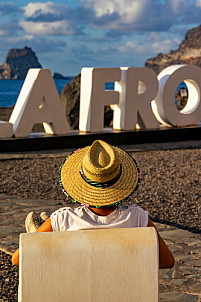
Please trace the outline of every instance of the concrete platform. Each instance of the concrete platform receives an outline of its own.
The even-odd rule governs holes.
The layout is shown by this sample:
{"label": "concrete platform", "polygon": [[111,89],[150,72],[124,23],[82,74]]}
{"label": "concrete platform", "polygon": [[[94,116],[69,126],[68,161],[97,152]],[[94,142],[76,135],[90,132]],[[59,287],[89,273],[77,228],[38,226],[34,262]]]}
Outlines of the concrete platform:
{"label": "concrete platform", "polygon": [[152,130],[121,131],[116,131],[111,128],[105,128],[103,132],[99,133],[86,133],[78,131],[72,131],[67,135],[47,135],[43,133],[33,133],[27,138],[18,138],[0,139],[0,152],[16,152],[31,151],[44,150],[61,149],[83,147],[91,144],[94,140],[99,139],[103,140],[113,145],[147,144],[152,143],[162,143],[183,141],[196,140],[201,140],[201,126],[191,126],[193,127],[177,128],[169,128],[161,127],[160,129]]}

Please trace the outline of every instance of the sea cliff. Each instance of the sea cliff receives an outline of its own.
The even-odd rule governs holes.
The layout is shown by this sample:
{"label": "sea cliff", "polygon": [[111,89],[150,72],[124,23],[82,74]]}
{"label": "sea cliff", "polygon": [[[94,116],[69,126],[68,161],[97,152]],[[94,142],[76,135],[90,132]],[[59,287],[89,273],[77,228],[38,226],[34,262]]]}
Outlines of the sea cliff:
{"label": "sea cliff", "polygon": [[157,74],[165,68],[172,65],[182,64],[193,65],[200,67],[201,67],[201,25],[188,31],[187,32],[183,40],[180,44],[177,50],[172,50],[167,54],[159,53],[156,57],[150,58],[145,62],[145,67],[147,67],[151,69],[157,73]]}

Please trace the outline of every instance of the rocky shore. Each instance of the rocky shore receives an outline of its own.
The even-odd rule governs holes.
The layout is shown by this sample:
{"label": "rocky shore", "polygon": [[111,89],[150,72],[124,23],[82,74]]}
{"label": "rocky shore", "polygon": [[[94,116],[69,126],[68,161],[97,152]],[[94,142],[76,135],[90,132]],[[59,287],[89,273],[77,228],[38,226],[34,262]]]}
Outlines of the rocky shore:
{"label": "rocky shore", "polygon": [[[199,232],[201,229],[201,220],[200,216],[201,210],[201,189],[200,182],[201,160],[201,153],[199,148],[197,149],[159,150],[131,152],[134,156],[139,164],[142,176],[141,185],[134,198],[130,203],[136,203],[148,210],[151,218],[156,221],[161,221],[181,226],[183,228]],[[0,184],[0,193],[13,195],[20,198],[43,199],[49,199],[60,200],[66,203],[66,198],[61,191],[58,182],[58,175],[59,167],[66,157],[66,153],[57,153],[56,156],[45,156],[42,154],[35,154],[20,155],[11,157],[0,157],[0,174],[2,180]]]}

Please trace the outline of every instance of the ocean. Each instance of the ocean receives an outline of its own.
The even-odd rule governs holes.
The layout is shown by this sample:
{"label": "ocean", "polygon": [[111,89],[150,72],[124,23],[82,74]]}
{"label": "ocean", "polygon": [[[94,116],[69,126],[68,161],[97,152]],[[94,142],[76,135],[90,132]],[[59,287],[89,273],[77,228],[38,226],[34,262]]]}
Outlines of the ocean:
{"label": "ocean", "polygon": [[[16,102],[24,82],[24,80],[0,80],[0,107],[9,107],[15,105]],[[67,84],[71,81],[73,77],[63,80],[55,80],[55,82],[59,95],[60,95],[62,90],[65,86]]]}
{"label": "ocean", "polygon": [[[9,107],[15,105],[16,102],[22,87],[24,80],[0,80],[0,107]],[[60,95],[62,90],[65,86],[67,84],[73,79],[73,78],[74,77],[63,80],[55,80],[56,88],[57,86],[58,94]],[[105,89],[112,90],[114,89],[114,83],[106,83],[105,88]],[[187,88],[185,84],[185,83],[182,82],[177,88],[175,94],[177,93],[178,89],[183,87]]]}

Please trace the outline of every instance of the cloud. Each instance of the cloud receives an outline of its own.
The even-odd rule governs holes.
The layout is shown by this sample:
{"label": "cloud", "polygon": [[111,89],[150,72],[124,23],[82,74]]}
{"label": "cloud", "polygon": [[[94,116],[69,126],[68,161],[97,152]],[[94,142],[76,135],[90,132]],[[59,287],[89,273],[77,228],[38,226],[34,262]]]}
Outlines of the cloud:
{"label": "cloud", "polygon": [[[81,0],[82,6],[72,9],[68,5],[62,4],[57,4],[49,1],[44,3],[40,2],[34,3],[29,3],[23,8],[24,12],[25,20],[21,21],[21,25],[27,33],[42,35],[74,35],[79,34],[83,35],[84,30],[91,30],[104,29],[107,31],[106,35],[112,37],[117,36],[119,31],[121,34],[129,34],[138,31],[160,31],[168,29],[173,21],[173,17],[170,13],[170,7],[162,4],[158,1],[144,0],[94,0]],[[60,23],[63,27],[63,28],[59,26]]]}
{"label": "cloud", "polygon": [[201,0],[196,0],[195,3],[195,4],[197,7],[201,7]]}
{"label": "cloud", "polygon": [[42,36],[60,35],[69,36],[78,34],[82,34],[82,30],[80,28],[78,23],[74,17],[76,13],[76,10],[71,10],[68,5],[61,4],[57,4],[49,1],[50,2],[40,3],[42,2],[32,3],[32,2],[23,8],[24,12],[25,20],[20,20],[20,24],[26,33]]}
{"label": "cloud", "polygon": [[129,41],[127,42],[123,45],[118,46],[117,49],[121,53],[132,53],[136,55],[137,54],[145,55],[149,53],[150,53],[150,48],[148,51],[147,47],[143,44],[142,44],[137,41]]}
{"label": "cloud", "polygon": [[169,4],[171,8],[171,11],[175,14],[180,14],[184,12],[185,12],[188,7],[188,0],[170,0],[170,4]]}
{"label": "cloud", "polygon": [[21,28],[18,21],[19,16],[21,16],[23,11],[22,9],[16,6],[10,2],[0,2],[0,37],[12,36],[16,35]]}
{"label": "cloud", "polygon": [[39,22],[25,21],[21,21],[20,24],[25,31],[26,33],[43,36],[60,35],[73,35],[77,32],[72,28],[71,27],[66,20],[61,20],[63,21],[47,22]]}
{"label": "cloud", "polygon": [[[127,42],[123,45],[117,46],[117,50],[118,49],[120,53],[130,53],[141,56],[142,55],[154,55],[158,53],[163,52],[163,53],[169,51],[170,49],[174,49],[178,47],[179,41],[176,39],[160,39],[159,40],[160,36],[156,35],[155,36],[153,32],[150,37],[143,43],[138,42],[140,41],[129,41]],[[152,37],[155,39],[151,40],[151,38]]]}
{"label": "cloud", "polygon": [[101,1],[97,0],[81,0],[84,7],[91,7],[94,11],[96,18],[94,25],[98,27],[105,28],[113,30],[119,30],[122,32],[128,32],[142,30],[152,30],[158,28],[158,24],[159,19],[164,21],[162,23],[162,28],[166,28],[170,27],[170,20],[167,20],[167,11],[164,6],[159,1],[143,0],[105,0]]}
{"label": "cloud", "polygon": [[31,47],[39,54],[43,54],[59,52],[60,53],[64,52],[65,48],[67,45],[68,44],[64,41],[57,39],[47,38],[49,39],[36,37],[30,37],[32,38],[28,41],[30,46]]}
{"label": "cloud", "polygon": [[[27,3],[24,7],[20,8],[9,2],[0,2],[0,15],[12,14],[17,12],[21,28],[28,34],[33,34],[39,36],[50,36],[59,35],[63,36],[86,35],[91,32],[97,33],[97,30],[102,30],[101,35],[103,39],[116,38],[122,36],[126,36],[140,32],[162,32],[168,31],[173,27],[188,24],[195,24],[195,22],[200,22],[201,6],[201,0],[196,0],[192,1],[186,0],[116,0],[80,0],[81,5],[72,9],[68,4],[55,3],[51,1],[45,2],[33,2]],[[0,35],[4,35],[3,29]]]}
{"label": "cloud", "polygon": [[89,7],[93,7],[96,15],[99,18],[105,15],[113,15],[111,14],[116,13],[121,17],[123,22],[126,23],[130,23],[134,21],[135,20],[136,21],[140,19],[142,15],[146,5],[148,4],[149,0],[140,0],[142,1],[134,0],[123,0],[125,1],[119,0],[101,0],[103,1],[95,0],[86,0],[84,1],[82,0],[84,6]]}
{"label": "cloud", "polygon": [[0,16],[11,15],[16,14],[22,11],[21,10],[21,9],[16,6],[10,2],[0,2]]}
{"label": "cloud", "polygon": [[[77,7],[73,8],[66,4],[55,3],[51,1],[45,2],[30,2],[20,10],[19,18],[21,27],[26,34],[32,34],[38,36],[53,36],[57,35],[62,36],[85,36],[92,32],[97,33],[104,39],[114,39],[142,32],[146,33],[151,32],[165,32],[170,30],[173,26],[183,24],[190,24],[196,20],[200,23],[201,4],[201,0],[195,0],[194,6],[189,0],[165,0],[163,1],[153,0],[80,0],[81,5]],[[2,12],[9,13],[9,7],[13,12],[18,10],[14,5],[6,5],[3,1],[4,5],[0,2],[0,14],[2,5]]]}
{"label": "cloud", "polygon": [[5,36],[5,37],[9,36],[13,36],[16,35],[16,32],[21,29],[21,28],[18,23],[17,21],[13,20],[14,21],[9,21],[6,23],[1,23],[0,26],[0,35],[1,37]]}
{"label": "cloud", "polygon": [[167,40],[158,41],[154,41],[156,42],[152,43],[151,48],[153,52],[153,53],[157,54],[158,52],[161,53],[166,53],[167,51],[176,49],[179,46],[177,45],[181,42],[177,39],[165,39]]}
{"label": "cloud", "polygon": [[80,0],[83,6],[94,11],[94,19],[92,25],[93,28],[107,29],[107,36],[113,36],[118,34],[116,33],[128,35],[128,34],[142,31],[146,32],[155,31],[161,32],[166,31],[176,24],[187,24],[195,22],[200,22],[201,6],[201,0],[196,0],[196,4],[188,0],[166,0],[162,1],[154,0],[101,0]]}
{"label": "cloud", "polygon": [[14,46],[14,48],[22,48],[25,46],[31,47],[37,53],[53,53],[59,51],[59,52],[64,51],[65,48],[67,44],[65,42],[58,39],[54,39],[41,37],[36,37],[32,35],[24,35],[26,36],[18,37],[0,37],[0,40],[1,44],[5,45],[3,48],[8,50]]}
{"label": "cloud", "polygon": [[170,49],[175,49],[181,41],[185,33],[185,31],[200,24],[201,6],[201,0],[84,0],[78,0],[80,5],[75,4],[71,1],[62,2],[54,0],[46,2],[41,0],[37,2],[30,2],[20,1],[27,4],[22,7],[17,7],[14,0],[11,0],[13,4],[9,2],[0,2],[0,33],[1,49],[6,50],[14,47],[21,48],[26,45],[33,48],[35,51],[45,58],[46,52],[51,60],[55,55],[55,62],[61,62],[59,57],[54,53],[63,51],[68,52],[67,56],[71,66],[74,58],[76,66],[84,64],[95,66],[125,65],[142,64],[147,57],[155,56],[158,52],[168,53]]}
{"label": "cloud", "polygon": [[42,15],[51,15],[53,19],[55,17],[53,16],[58,16],[62,17],[67,13],[69,12],[69,5],[57,4],[54,3],[49,1],[49,2],[42,3],[40,2],[34,3],[30,2],[28,5],[23,8],[25,16],[29,18],[34,18],[38,17]]}
{"label": "cloud", "polygon": [[[181,10],[180,24],[187,24],[191,26],[189,27],[194,27],[194,25],[200,24],[201,8],[201,1],[196,0],[194,4],[192,5],[188,5],[186,4],[183,8],[182,12]],[[178,21],[177,19],[175,23],[178,24],[179,19]]]}

